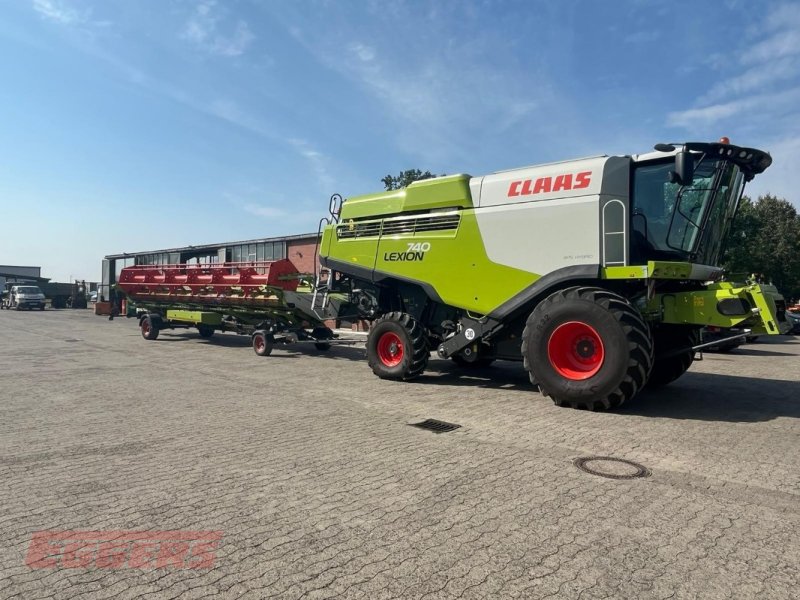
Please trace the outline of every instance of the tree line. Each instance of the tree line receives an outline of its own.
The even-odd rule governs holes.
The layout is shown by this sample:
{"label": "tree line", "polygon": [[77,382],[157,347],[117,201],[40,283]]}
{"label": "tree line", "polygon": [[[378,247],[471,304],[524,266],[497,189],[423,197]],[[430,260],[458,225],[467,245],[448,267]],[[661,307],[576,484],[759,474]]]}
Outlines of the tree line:
{"label": "tree line", "polygon": [[727,242],[722,264],[732,281],[739,279],[738,274],[755,274],[767,282],[772,282],[787,299],[797,301],[800,297],[800,218],[795,207],[785,199],[767,193],[754,200],[746,196],[742,199]]}

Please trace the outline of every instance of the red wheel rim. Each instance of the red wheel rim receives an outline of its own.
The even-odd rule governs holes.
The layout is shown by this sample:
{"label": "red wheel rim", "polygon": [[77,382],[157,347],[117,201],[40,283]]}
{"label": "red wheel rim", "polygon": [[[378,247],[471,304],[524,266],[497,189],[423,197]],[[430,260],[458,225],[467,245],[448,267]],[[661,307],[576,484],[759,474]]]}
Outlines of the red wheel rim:
{"label": "red wheel rim", "polygon": [[571,380],[585,380],[595,375],[603,365],[604,359],[604,348],[601,338],[595,329],[583,322],[571,321],[558,326],[550,336],[547,347],[549,360],[554,369],[562,376]]}
{"label": "red wheel rim", "polygon": [[263,336],[258,335],[260,336],[255,336],[254,341],[254,346],[256,350],[256,351],[261,352],[265,349],[266,345],[265,341],[263,337]]}
{"label": "red wheel rim", "polygon": [[392,332],[387,332],[380,337],[377,344],[377,352],[380,359],[383,364],[388,367],[393,367],[398,365],[402,362],[404,354],[404,349],[402,341],[398,335]]}
{"label": "red wheel rim", "polygon": [[141,326],[142,332],[145,335],[149,335],[151,327],[149,321],[143,321]]}

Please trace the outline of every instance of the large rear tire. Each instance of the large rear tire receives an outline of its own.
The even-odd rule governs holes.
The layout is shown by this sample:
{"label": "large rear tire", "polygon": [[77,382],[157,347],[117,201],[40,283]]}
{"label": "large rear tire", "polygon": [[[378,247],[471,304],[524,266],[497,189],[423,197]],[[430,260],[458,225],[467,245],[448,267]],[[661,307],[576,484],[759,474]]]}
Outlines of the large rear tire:
{"label": "large rear tire", "polygon": [[637,310],[623,297],[604,289],[588,287],[573,287],[553,293],[536,306],[527,320],[523,334],[522,351],[525,367],[533,384],[538,386],[543,395],[550,396],[556,405],[593,410],[615,408],[634,397],[646,383],[653,364],[653,345],[650,331]]}
{"label": "large rear tire", "polygon": [[430,354],[425,330],[414,318],[405,313],[391,312],[376,320],[371,328],[367,342],[367,351],[368,363],[374,374],[383,379],[410,380],[420,375],[426,368]]}
{"label": "large rear tire", "polygon": [[682,376],[692,365],[695,353],[692,347],[698,345],[700,340],[699,330],[696,328],[677,325],[675,326],[664,325],[654,329],[653,334],[655,356],[653,366],[647,385],[653,387],[666,385]]}

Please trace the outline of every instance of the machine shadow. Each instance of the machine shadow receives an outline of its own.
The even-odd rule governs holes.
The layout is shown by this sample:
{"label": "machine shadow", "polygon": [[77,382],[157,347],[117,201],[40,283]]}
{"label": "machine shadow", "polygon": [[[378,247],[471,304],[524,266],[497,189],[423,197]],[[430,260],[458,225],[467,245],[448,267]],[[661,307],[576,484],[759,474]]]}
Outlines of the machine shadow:
{"label": "machine shadow", "polygon": [[[800,381],[787,381],[743,376],[694,373],[690,371],[677,381],[662,388],[646,388],[629,403],[606,414],[612,415],[729,422],[760,422],[782,417],[800,418]],[[468,370],[446,361],[432,360],[425,375],[412,381],[420,385],[476,387],[491,389],[528,390],[533,394],[537,393],[520,364],[510,363]]]}
{"label": "machine shadow", "polygon": [[753,356],[796,356],[796,353],[774,351],[772,350],[765,350],[758,348],[744,347],[740,347],[730,351],[730,353],[734,355]]}
{"label": "machine shadow", "polygon": [[[298,358],[305,355],[336,360],[345,360],[365,362],[366,357],[363,343],[359,342],[352,344],[333,345],[329,350],[317,350],[312,342],[289,344],[277,344],[268,359],[277,358]],[[201,338],[196,332],[189,330],[187,331],[164,331],[155,342],[191,342],[211,346],[237,348],[251,348],[251,343],[250,335],[216,334],[210,338]]]}
{"label": "machine shadow", "polygon": [[736,422],[760,422],[782,417],[800,418],[800,382],[733,375],[689,372],[677,381],[661,389],[646,389],[629,404],[619,408],[619,414],[679,419]]}

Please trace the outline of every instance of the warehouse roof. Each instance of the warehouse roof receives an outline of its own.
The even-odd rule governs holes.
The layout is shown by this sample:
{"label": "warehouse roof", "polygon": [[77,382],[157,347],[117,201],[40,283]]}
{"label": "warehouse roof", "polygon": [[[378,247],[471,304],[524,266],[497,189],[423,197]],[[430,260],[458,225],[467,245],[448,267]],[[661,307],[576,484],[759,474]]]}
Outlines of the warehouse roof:
{"label": "warehouse roof", "polygon": [[293,241],[319,237],[317,233],[302,234],[264,238],[199,245],[193,245],[181,247],[164,249],[158,249],[143,251],[119,253],[105,256],[105,259],[121,259],[135,256],[162,253],[179,253],[205,251],[211,251],[230,246],[270,242]]}

